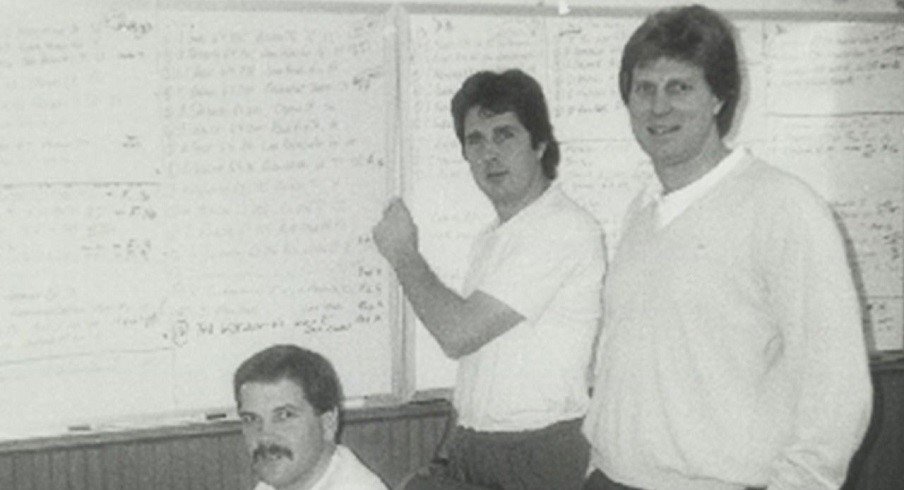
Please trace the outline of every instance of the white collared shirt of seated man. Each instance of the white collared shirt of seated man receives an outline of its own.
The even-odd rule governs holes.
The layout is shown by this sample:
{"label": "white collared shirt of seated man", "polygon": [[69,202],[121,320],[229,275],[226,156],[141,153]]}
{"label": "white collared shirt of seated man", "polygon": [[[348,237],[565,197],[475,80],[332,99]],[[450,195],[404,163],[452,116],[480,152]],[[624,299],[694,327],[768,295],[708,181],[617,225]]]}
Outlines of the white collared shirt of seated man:
{"label": "white collared shirt of seated man", "polygon": [[[386,486],[382,482],[370,469],[366,467],[352,451],[343,445],[336,445],[326,470],[308,489],[313,490],[385,490]],[[254,490],[276,490],[275,488],[263,482],[259,482]]]}

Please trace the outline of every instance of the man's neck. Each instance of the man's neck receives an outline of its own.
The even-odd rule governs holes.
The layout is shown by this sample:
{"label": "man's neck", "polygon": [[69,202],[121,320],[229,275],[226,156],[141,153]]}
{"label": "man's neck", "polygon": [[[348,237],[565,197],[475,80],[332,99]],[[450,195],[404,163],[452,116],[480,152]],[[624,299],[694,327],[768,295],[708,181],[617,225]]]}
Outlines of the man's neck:
{"label": "man's neck", "polygon": [[551,180],[544,178],[531,191],[524,194],[518,201],[513,202],[493,203],[500,223],[505,223],[517,214],[541,197],[552,184]]}
{"label": "man's neck", "polygon": [[717,140],[705,148],[695,157],[681,164],[663,165],[654,165],[657,176],[663,188],[663,194],[667,194],[687,186],[698,180],[719,164],[731,152],[721,140]]}

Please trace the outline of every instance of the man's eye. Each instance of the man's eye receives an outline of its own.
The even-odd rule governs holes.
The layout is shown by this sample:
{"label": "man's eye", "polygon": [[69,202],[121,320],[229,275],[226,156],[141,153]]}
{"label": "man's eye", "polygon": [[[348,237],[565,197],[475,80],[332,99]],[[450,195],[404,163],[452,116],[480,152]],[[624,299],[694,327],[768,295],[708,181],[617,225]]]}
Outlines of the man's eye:
{"label": "man's eye", "polygon": [[276,416],[277,420],[286,420],[294,418],[296,415],[293,411],[285,410],[276,413]]}
{"label": "man's eye", "polygon": [[647,95],[653,92],[653,88],[652,85],[643,83],[644,84],[635,84],[633,92],[641,95]]}
{"label": "man's eye", "polygon": [[676,94],[682,94],[688,92],[692,88],[690,84],[682,82],[677,82],[669,85],[669,89],[671,93]]}
{"label": "man's eye", "polygon": [[240,416],[241,423],[244,425],[249,425],[255,422],[256,418],[254,416],[246,414],[244,414]]}
{"label": "man's eye", "polygon": [[507,140],[511,139],[514,135],[512,131],[508,130],[501,130],[496,132],[494,136],[494,141],[498,144]]}

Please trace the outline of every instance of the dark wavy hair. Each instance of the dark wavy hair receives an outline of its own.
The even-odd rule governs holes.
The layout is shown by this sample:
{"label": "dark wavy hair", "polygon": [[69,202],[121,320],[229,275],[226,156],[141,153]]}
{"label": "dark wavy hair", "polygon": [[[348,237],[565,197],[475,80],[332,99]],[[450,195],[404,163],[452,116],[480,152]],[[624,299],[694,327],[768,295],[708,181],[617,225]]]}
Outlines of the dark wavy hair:
{"label": "dark wavy hair", "polygon": [[554,136],[545,98],[538,82],[523,71],[516,69],[510,69],[499,73],[488,71],[480,71],[467,78],[451,100],[451,109],[456,134],[464,152],[464,119],[467,112],[473,107],[478,107],[493,114],[500,114],[511,111],[530,134],[532,147],[537,148],[540,143],[546,142],[546,148],[541,160],[544,176],[553,181],[556,177],[560,154],[558,143]]}
{"label": "dark wavy hair", "polygon": [[715,11],[699,5],[661,10],[649,16],[641,26],[632,34],[623,51],[619,76],[619,85],[622,98],[626,105],[629,101],[633,72],[636,66],[652,62],[663,57],[690,63],[702,69],[706,81],[713,92],[723,103],[716,119],[720,137],[724,137],[731,128],[740,95],[741,81],[738,58],[731,25],[727,20]]}
{"label": "dark wavy hair", "polygon": [[318,353],[293,345],[274,345],[251,356],[238,367],[233,378],[233,387],[236,404],[240,404],[239,391],[242,385],[251,382],[273,383],[286,379],[293,381],[302,389],[306,399],[314,408],[318,416],[338,407],[341,399],[341,390],[337,374],[329,361]]}

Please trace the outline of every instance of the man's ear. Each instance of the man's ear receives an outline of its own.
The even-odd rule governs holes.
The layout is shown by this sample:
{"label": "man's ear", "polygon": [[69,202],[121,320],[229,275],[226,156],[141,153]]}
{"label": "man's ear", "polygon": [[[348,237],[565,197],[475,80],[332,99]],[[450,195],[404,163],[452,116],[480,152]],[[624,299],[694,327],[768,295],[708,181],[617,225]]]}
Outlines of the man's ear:
{"label": "man's ear", "polygon": [[537,158],[538,160],[542,160],[543,157],[545,153],[547,147],[547,143],[546,141],[543,141],[539,142],[534,150],[536,152]]}
{"label": "man's ear", "polygon": [[721,100],[719,100],[718,104],[715,105],[713,111],[713,116],[718,115],[725,103],[725,101]]}
{"label": "man's ear", "polygon": [[336,437],[338,430],[338,408],[334,408],[320,415],[320,419],[324,435],[324,439],[330,442],[335,442]]}

